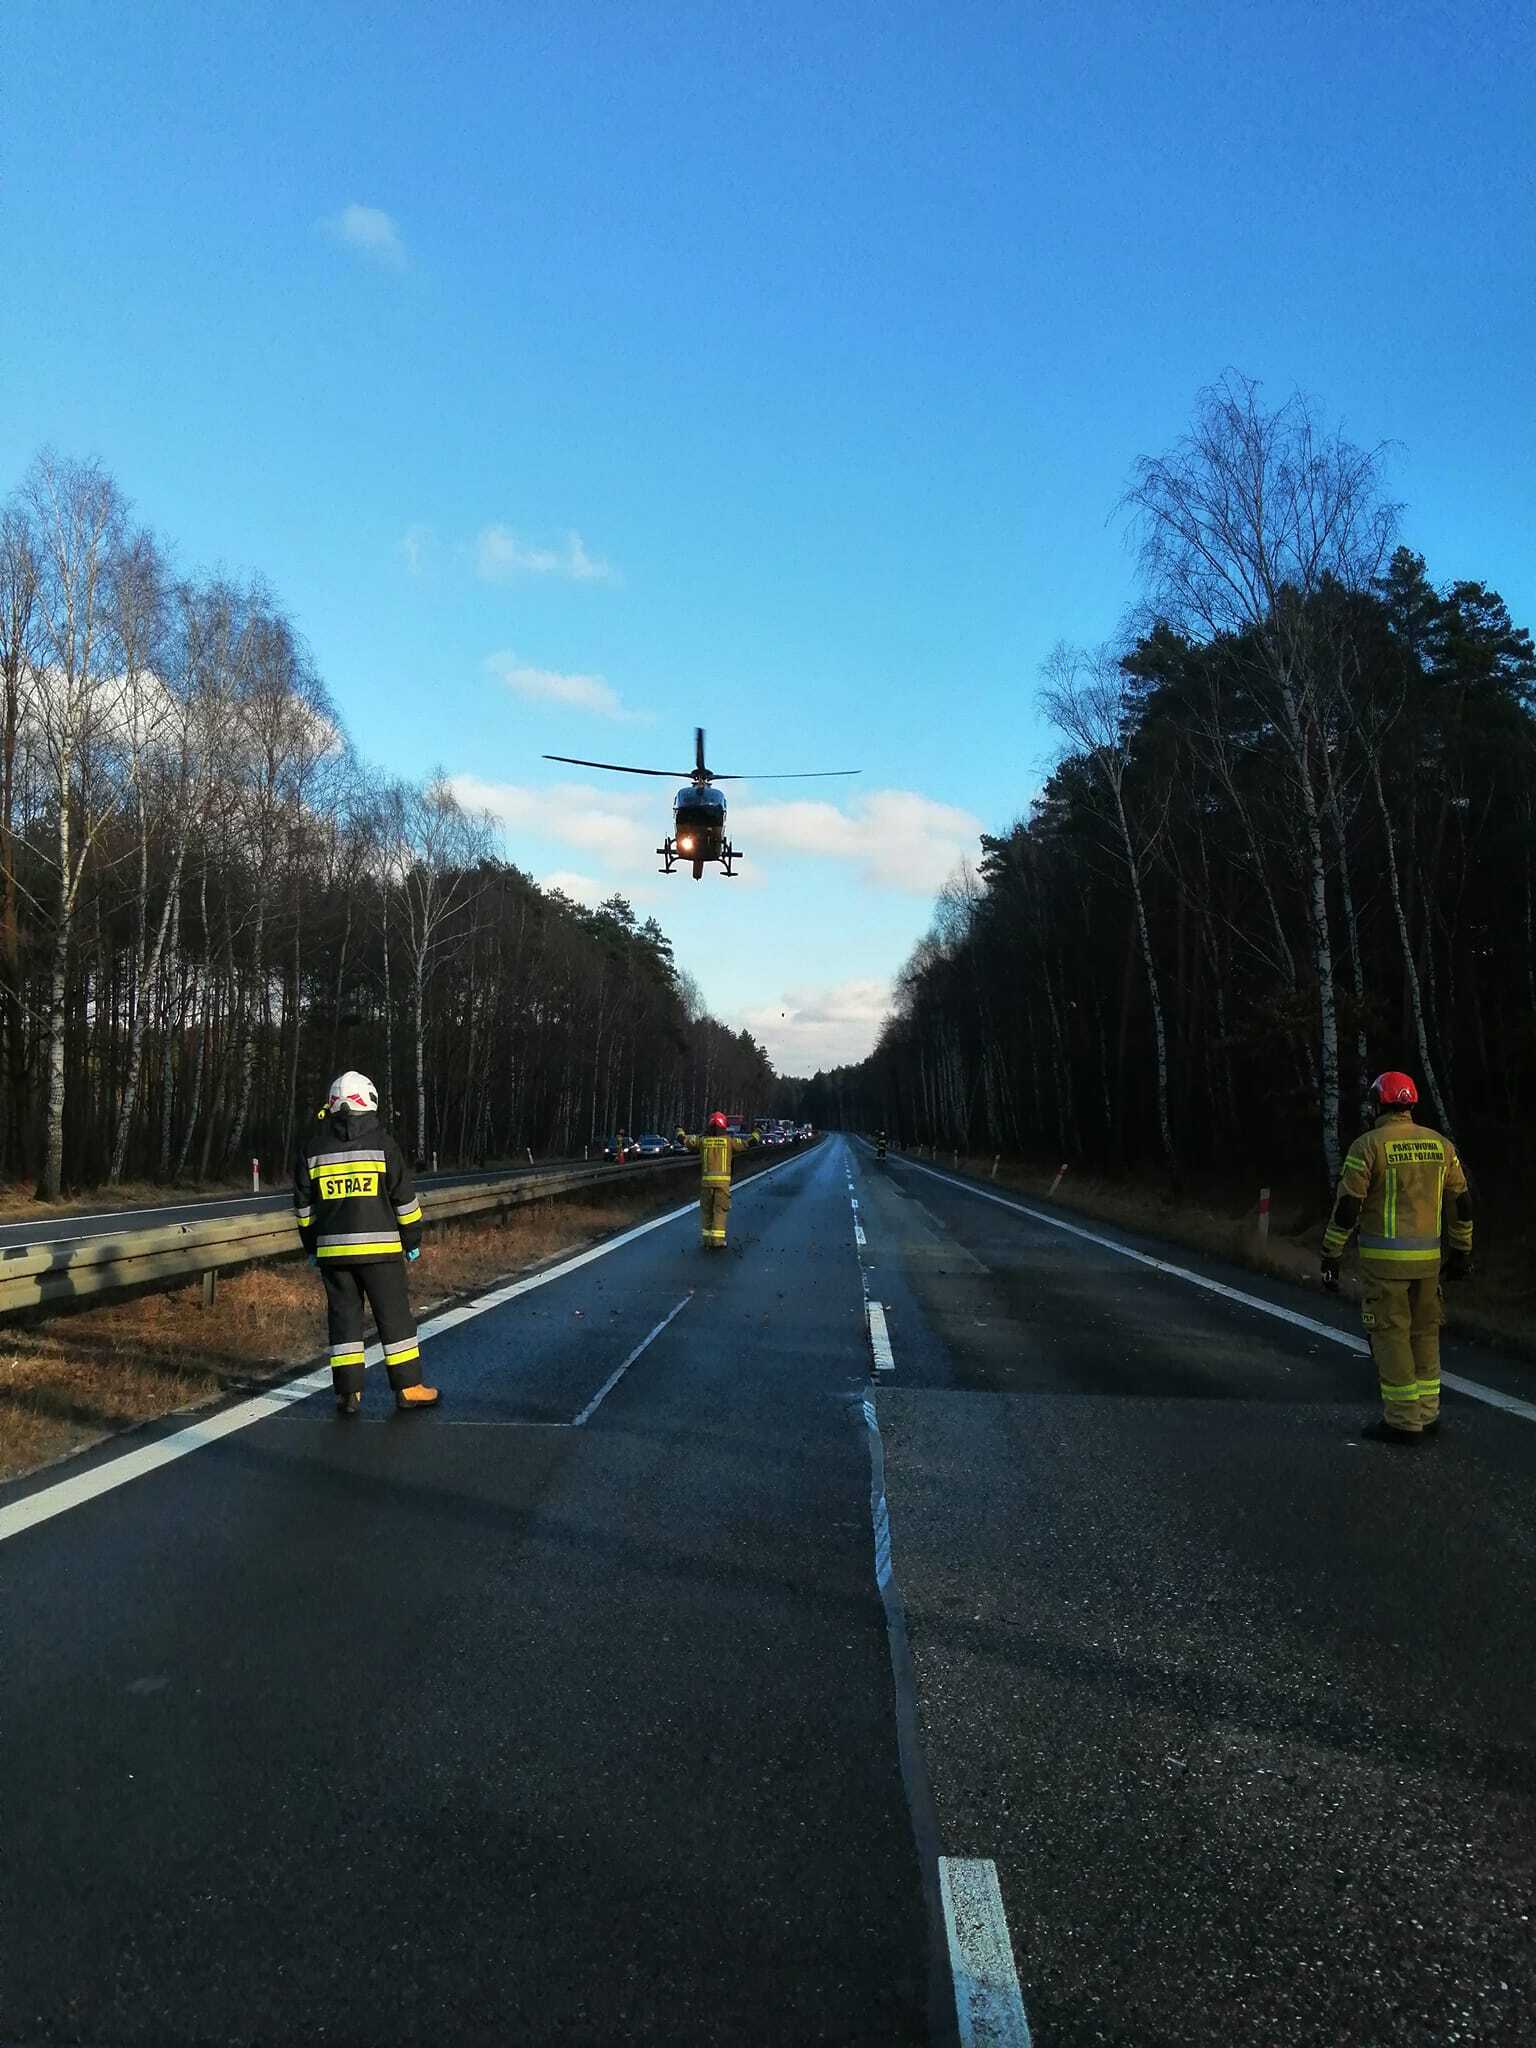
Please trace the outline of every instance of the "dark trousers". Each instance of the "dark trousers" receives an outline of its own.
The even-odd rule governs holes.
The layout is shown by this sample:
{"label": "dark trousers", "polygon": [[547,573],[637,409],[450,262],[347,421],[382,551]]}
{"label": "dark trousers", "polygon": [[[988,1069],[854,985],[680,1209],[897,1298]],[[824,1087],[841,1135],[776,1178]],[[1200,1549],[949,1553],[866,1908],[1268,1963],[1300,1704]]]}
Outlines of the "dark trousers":
{"label": "dark trousers", "polygon": [[399,1257],[354,1263],[321,1259],[320,1270],[327,1297],[330,1358],[337,1395],[362,1392],[365,1361],[364,1301],[371,1307],[384,1354],[390,1387],[396,1391],[421,1383],[420,1357],[414,1316],[409,1299],[404,1259]]}

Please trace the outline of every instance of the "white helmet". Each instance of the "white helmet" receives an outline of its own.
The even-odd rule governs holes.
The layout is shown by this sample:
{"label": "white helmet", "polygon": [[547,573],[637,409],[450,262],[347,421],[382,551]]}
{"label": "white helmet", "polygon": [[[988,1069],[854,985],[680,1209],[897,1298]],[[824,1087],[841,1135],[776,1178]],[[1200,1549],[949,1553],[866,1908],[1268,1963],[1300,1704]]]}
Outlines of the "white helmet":
{"label": "white helmet", "polygon": [[378,1107],[378,1094],[373,1082],[364,1075],[354,1070],[350,1070],[340,1075],[331,1083],[327,1106],[333,1114],[345,1108],[363,1111],[376,1111]]}

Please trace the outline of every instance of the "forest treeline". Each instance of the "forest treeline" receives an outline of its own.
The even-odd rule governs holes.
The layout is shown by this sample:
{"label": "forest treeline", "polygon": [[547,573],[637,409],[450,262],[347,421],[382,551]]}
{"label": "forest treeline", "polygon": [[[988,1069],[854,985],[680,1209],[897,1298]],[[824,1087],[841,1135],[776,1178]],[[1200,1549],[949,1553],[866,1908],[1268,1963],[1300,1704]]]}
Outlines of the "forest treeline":
{"label": "forest treeline", "polygon": [[0,515],[0,1176],[34,1178],[42,1194],[129,1176],[171,1181],[282,1167],[335,1071],[356,1066],[376,1077],[386,1112],[408,1150],[443,1163],[580,1151],[615,1127],[668,1129],[719,1104],[751,1113],[767,1106],[775,1081],[762,1048],[708,1016],[655,920],[639,921],[622,897],[588,910],[496,858],[490,822],[464,811],[440,777],[420,784],[380,777],[352,749],[301,636],[262,582],[179,575],[99,466],[42,453]]}
{"label": "forest treeline", "polygon": [[1065,744],[1059,764],[1027,817],[983,843],[978,864],[943,892],[932,929],[901,975],[894,1011],[869,1061],[817,1079],[809,1102],[817,1117],[945,1145],[1184,1170],[1263,1162],[1334,1175],[1372,1075],[1399,1066],[1418,1078],[1424,1118],[1454,1132],[1474,1162],[1519,1165],[1524,1110],[1536,1096],[1536,655],[1496,591],[1477,581],[1434,582],[1422,558],[1398,541],[1399,510],[1382,495],[1382,456],[1323,428],[1302,398],[1268,410],[1256,386],[1232,373],[1202,395],[1190,431],[1168,455],[1138,463],[1125,502],[1139,550],[1145,604],[1119,644],[1093,651],[1059,647],[1047,667],[1040,702]]}

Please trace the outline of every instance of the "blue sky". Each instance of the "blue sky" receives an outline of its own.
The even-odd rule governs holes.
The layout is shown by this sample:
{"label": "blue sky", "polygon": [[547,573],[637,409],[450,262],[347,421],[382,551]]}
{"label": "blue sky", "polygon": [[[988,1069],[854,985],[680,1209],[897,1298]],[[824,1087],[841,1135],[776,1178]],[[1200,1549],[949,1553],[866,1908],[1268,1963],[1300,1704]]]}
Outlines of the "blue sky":
{"label": "blue sky", "polygon": [[[262,569],[293,611],[363,752],[399,773],[441,767],[503,816],[508,855],[578,891],[623,890],[662,921],[717,1012],[756,1027],[787,1070],[864,1051],[938,880],[979,828],[1000,829],[1026,805],[1052,754],[1033,696],[1051,644],[1112,634],[1135,586],[1114,506],[1135,457],[1178,436],[1200,385],[1235,364],[1281,397],[1300,384],[1361,441],[1391,440],[1406,533],[1437,577],[1482,576],[1535,624],[1532,78],[1536,17],[1521,5],[697,5],[326,5],[10,0],[0,166],[0,479],[15,480],[40,442],[100,456],[186,564]],[[721,769],[862,767],[854,784],[764,786],[732,812],[744,879],[668,880],[653,872],[668,789],[547,769],[545,750],[683,767],[699,720]]]}

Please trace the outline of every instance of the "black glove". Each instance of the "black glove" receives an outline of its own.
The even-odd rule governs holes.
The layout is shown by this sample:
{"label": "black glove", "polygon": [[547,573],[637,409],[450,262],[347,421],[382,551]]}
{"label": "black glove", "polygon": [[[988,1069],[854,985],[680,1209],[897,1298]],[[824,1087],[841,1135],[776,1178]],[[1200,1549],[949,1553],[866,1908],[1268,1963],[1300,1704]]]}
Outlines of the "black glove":
{"label": "black glove", "polygon": [[1323,1254],[1320,1263],[1320,1275],[1322,1287],[1325,1292],[1334,1293],[1339,1291],[1340,1265],[1339,1258]]}
{"label": "black glove", "polygon": [[1447,1282],[1458,1283],[1468,1281],[1474,1277],[1472,1252],[1452,1249],[1444,1263],[1443,1276]]}

